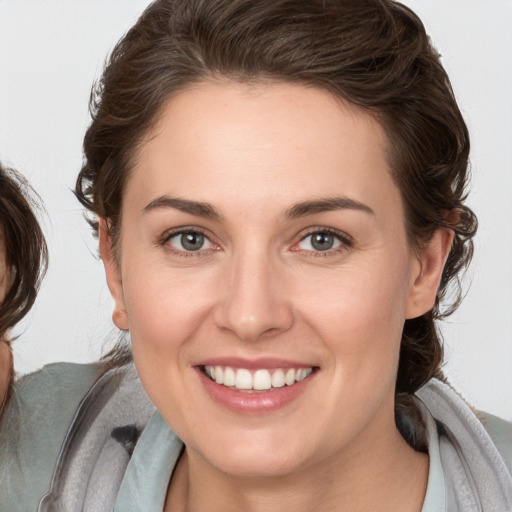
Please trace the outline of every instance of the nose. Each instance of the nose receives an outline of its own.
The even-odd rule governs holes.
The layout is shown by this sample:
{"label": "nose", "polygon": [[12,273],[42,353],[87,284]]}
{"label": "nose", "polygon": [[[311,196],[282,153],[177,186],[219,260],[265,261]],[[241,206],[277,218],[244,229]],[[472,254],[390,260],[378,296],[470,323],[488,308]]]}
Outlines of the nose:
{"label": "nose", "polygon": [[254,254],[240,254],[230,262],[226,280],[221,285],[224,289],[214,315],[217,326],[223,330],[228,330],[244,341],[254,341],[267,338],[286,331],[293,325],[293,310],[290,298],[286,292],[284,273],[277,263],[264,253]]}

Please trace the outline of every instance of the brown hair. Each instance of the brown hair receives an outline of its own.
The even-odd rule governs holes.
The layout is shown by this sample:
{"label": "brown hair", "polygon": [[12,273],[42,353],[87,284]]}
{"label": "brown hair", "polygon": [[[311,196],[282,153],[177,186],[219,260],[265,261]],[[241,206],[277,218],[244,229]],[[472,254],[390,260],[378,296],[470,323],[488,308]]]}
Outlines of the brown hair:
{"label": "brown hair", "polygon": [[39,287],[47,267],[48,255],[45,239],[42,231],[34,212],[34,208],[38,208],[37,196],[26,180],[18,173],[12,169],[3,168],[0,164],[0,229],[2,233],[2,241],[5,247],[8,271],[11,275],[11,282],[3,302],[0,306],[0,333],[3,333],[21,320],[31,308],[36,298]]}
{"label": "brown hair", "polygon": [[[39,287],[47,267],[48,255],[46,243],[40,226],[33,210],[38,207],[37,196],[26,180],[18,173],[12,169],[5,168],[0,163],[0,242],[5,248],[7,278],[10,284],[0,305],[0,342],[4,342],[3,337],[6,331],[14,326],[25,316],[32,306],[36,298]],[[12,371],[8,380],[12,381]],[[1,413],[3,403],[0,406]]]}
{"label": "brown hair", "polygon": [[[91,212],[109,221],[115,246],[118,239],[122,198],[132,161],[147,132],[155,123],[163,105],[170,95],[194,83],[219,77],[239,81],[284,81],[319,87],[372,112],[387,132],[389,143],[389,163],[405,203],[407,232],[412,246],[417,249],[429,239],[438,227],[449,227],[456,235],[443,275],[434,309],[421,317],[406,321],[403,332],[396,393],[412,393],[433,376],[439,375],[443,354],[435,320],[452,312],[460,300],[459,276],[471,259],[476,222],[474,214],[464,203],[468,169],[469,136],[445,71],[421,21],[409,8],[390,0],[158,0],[149,6],[139,20],[116,46],[91,97],[92,122],[84,139],[85,162],[77,180],[76,196]],[[441,310],[441,304],[452,284],[451,304]]]}

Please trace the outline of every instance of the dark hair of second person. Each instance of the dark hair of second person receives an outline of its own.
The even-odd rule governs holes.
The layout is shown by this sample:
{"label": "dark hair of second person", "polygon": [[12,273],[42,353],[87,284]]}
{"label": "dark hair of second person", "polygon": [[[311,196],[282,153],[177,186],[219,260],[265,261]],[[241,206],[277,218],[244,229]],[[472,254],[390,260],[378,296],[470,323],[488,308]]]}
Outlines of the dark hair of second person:
{"label": "dark hair of second person", "polygon": [[28,183],[18,172],[0,165],[0,244],[2,248],[0,256],[2,256],[0,281],[2,284],[0,298],[0,342],[2,349],[2,368],[8,369],[0,378],[0,412],[8,399],[14,374],[12,366],[12,356],[8,331],[12,328],[28,313],[36,298],[41,281],[47,268],[48,252],[44,236],[34,211],[38,206],[35,193]]}

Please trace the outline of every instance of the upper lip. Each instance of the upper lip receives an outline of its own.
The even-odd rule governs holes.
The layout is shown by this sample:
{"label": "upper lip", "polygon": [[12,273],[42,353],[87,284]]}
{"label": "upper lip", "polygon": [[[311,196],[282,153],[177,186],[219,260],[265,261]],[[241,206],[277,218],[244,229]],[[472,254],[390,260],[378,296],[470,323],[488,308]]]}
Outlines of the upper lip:
{"label": "upper lip", "polygon": [[266,369],[289,368],[307,368],[314,367],[317,365],[287,359],[268,357],[264,357],[251,359],[238,357],[212,357],[200,361],[194,366],[217,366],[249,369]]}

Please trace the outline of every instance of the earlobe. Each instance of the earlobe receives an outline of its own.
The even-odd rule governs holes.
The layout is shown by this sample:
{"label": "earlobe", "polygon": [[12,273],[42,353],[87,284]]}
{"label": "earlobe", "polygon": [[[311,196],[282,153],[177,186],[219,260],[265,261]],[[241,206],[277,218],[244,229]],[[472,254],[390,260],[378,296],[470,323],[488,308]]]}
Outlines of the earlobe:
{"label": "earlobe", "polygon": [[434,306],[436,297],[445,263],[449,255],[454,235],[453,229],[445,228],[438,228],[429,242],[422,248],[415,266],[415,272],[412,276],[412,282],[405,312],[406,319],[410,319],[418,317],[431,310]]}
{"label": "earlobe", "polygon": [[104,265],[107,283],[109,289],[114,301],[114,309],[112,315],[113,322],[119,329],[127,331],[129,328],[124,299],[124,294],[119,263],[116,260],[112,246],[112,240],[108,224],[105,219],[99,219],[98,234],[100,255]]}

